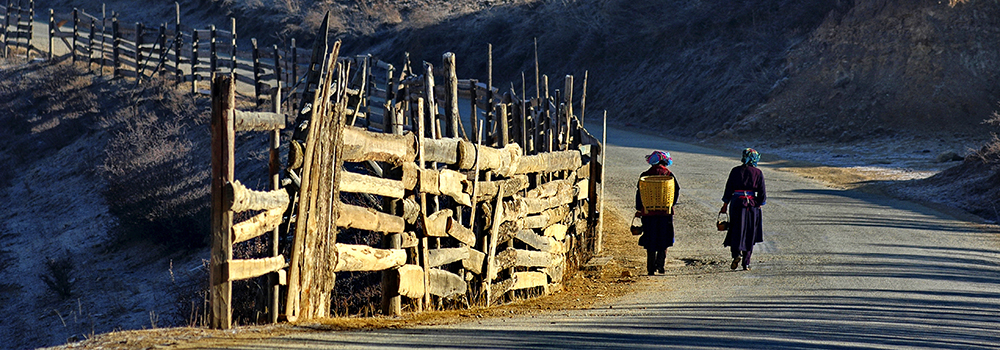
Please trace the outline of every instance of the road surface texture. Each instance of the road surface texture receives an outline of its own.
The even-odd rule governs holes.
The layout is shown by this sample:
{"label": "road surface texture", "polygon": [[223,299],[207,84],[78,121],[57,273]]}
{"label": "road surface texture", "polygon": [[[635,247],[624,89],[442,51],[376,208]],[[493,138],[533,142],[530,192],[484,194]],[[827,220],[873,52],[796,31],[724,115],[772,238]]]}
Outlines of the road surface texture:
{"label": "road surface texture", "polygon": [[853,191],[835,190],[776,168],[781,165],[762,154],[761,166],[767,180],[768,202],[763,208],[765,241],[756,247],[751,271],[730,271],[728,249],[721,246],[723,235],[713,229],[725,178],[739,160],[739,150],[725,153],[659,138],[612,129],[608,133],[608,203],[621,213],[630,214],[637,175],[646,168],[644,156],[654,149],[670,150],[676,164],[672,167],[682,188],[676,221],[678,240],[668,254],[674,261],[663,275],[641,277],[636,293],[600,303],[592,309],[555,312],[541,315],[483,319],[451,325],[365,331],[299,333],[225,348],[252,349],[402,349],[425,348],[454,349],[647,349],[670,348],[695,349],[996,349],[1000,346],[1000,244],[996,235],[980,230],[978,226],[916,204]]}

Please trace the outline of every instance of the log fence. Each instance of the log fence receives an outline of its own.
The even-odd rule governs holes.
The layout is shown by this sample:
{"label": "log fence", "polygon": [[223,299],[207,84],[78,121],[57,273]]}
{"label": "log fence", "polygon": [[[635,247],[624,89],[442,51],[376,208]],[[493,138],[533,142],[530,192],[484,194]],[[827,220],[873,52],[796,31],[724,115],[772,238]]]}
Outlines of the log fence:
{"label": "log fence", "polygon": [[[329,317],[336,273],[348,271],[382,271],[383,313],[390,315],[449,307],[486,306],[521,297],[538,296],[561,288],[565,272],[600,251],[600,202],[602,142],[588,133],[572,112],[572,76],[567,76],[565,90],[532,98],[455,76],[455,54],[442,55],[443,84],[436,84],[434,65],[425,62],[418,72],[406,61],[398,68],[368,55],[340,57],[339,41],[328,48],[320,42],[313,51],[326,53],[315,57],[304,84],[314,93],[304,95],[289,146],[288,162],[285,169],[288,198],[287,230],[289,249],[283,316],[293,322]],[[338,233],[350,230],[381,232],[381,247],[340,243]],[[232,228],[213,225],[213,247],[230,244]],[[241,115],[220,101],[213,101],[213,115]],[[231,76],[217,77],[212,91],[230,86]],[[220,256],[212,271],[227,266],[223,249],[213,249]],[[375,198],[367,208],[349,199],[363,196]],[[458,105],[463,98],[470,100],[471,112],[461,113]],[[212,326],[229,328],[228,313]],[[213,299],[210,303],[229,306],[230,301]],[[474,128],[470,138],[466,133],[465,122]],[[213,99],[223,99],[225,94],[213,94]]]}
{"label": "log fence", "polygon": [[279,84],[286,87],[281,96],[288,96],[284,102],[290,103],[304,92],[298,75],[311,62],[312,51],[296,47],[295,40],[286,48],[273,45],[269,48],[259,49],[255,38],[251,38],[249,48],[237,46],[236,21],[232,17],[224,30],[213,25],[202,28],[195,28],[182,24],[180,6],[176,4],[176,18],[169,24],[124,23],[118,20],[118,13],[102,11],[98,16],[81,9],[61,13],[49,8],[47,46],[40,49],[33,41],[34,17],[34,0],[8,1],[0,15],[0,34],[1,54],[6,58],[12,48],[27,55],[52,59],[68,58],[74,62],[81,62],[103,75],[106,68],[113,76],[145,80],[157,75],[173,75],[177,83],[190,82],[193,94],[209,93],[199,88],[202,81],[209,81],[214,73],[227,73],[234,76],[238,84],[250,86],[258,109],[264,108]]}

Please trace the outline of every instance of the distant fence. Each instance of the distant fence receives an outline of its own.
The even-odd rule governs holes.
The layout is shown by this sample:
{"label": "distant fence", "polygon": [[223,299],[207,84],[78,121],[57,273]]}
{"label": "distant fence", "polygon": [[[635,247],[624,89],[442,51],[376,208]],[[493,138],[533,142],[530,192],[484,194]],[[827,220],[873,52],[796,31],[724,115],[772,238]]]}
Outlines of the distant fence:
{"label": "distant fence", "polygon": [[174,22],[154,25],[119,22],[117,13],[95,15],[79,9],[59,13],[49,8],[47,43],[46,47],[39,47],[38,40],[32,41],[34,26],[34,1],[19,1],[9,2],[0,15],[3,28],[0,32],[3,56],[8,56],[10,48],[23,50],[30,58],[33,54],[51,59],[67,55],[74,62],[86,63],[90,69],[98,68],[98,75],[108,69],[116,76],[144,79],[157,75],[173,75],[177,82],[191,82],[191,92],[199,93],[199,81],[208,81],[214,72],[224,72],[233,75],[239,83],[251,86],[259,109],[267,102],[280,81],[286,88],[282,96],[296,97],[303,92],[296,79],[299,73],[304,72],[312,57],[311,51],[296,47],[294,38],[288,48],[279,48],[276,44],[268,48],[257,48],[257,39],[251,39],[250,48],[241,48],[236,44],[236,19],[231,19],[225,30],[213,25],[199,29],[182,24],[179,5],[176,5],[176,16]]}
{"label": "distant fence", "polygon": [[[282,304],[286,320],[299,321],[329,316],[335,273],[345,271],[382,271],[383,313],[397,316],[404,308],[419,311],[450,305],[490,305],[500,301],[545,294],[561,287],[565,270],[601,251],[601,230],[602,144],[585,130],[573,112],[573,78],[567,75],[565,90],[550,96],[546,82],[543,95],[530,99],[471,80],[459,80],[455,74],[455,56],[449,52],[442,57],[444,83],[436,86],[433,66],[427,63],[417,72],[405,61],[400,68],[365,56],[339,58],[339,41],[320,58],[305,75],[307,94],[296,115],[282,189],[251,191],[232,178],[233,134],[243,125],[266,131],[281,126],[286,117],[279,113],[238,112],[233,106],[234,80],[228,75],[218,76],[213,84],[213,242],[211,266],[211,326],[218,328],[231,327],[231,281],[272,274],[271,318],[276,321]],[[288,227],[274,235],[290,236],[289,257],[277,256],[245,260],[232,260],[232,244],[270,232],[276,227]],[[384,235],[383,247],[342,243],[336,238],[341,230],[374,231]],[[260,215],[234,225],[233,211],[260,210]],[[368,198],[366,206],[345,201],[346,196]],[[460,97],[468,98],[469,110],[459,113]],[[462,120],[472,124],[472,135],[467,135]],[[288,284],[283,301],[278,286]]]}

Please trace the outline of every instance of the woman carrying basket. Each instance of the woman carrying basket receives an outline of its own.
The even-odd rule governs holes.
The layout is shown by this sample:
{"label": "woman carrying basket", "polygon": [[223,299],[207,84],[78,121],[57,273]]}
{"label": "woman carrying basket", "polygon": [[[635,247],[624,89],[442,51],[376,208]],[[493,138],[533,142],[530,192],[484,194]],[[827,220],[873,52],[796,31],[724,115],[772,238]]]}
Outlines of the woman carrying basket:
{"label": "woman carrying basket", "polygon": [[756,167],[761,155],[752,148],[747,148],[743,152],[741,161],[742,165],[733,168],[730,172],[722,199],[724,203],[719,214],[725,213],[729,209],[730,222],[728,232],[723,245],[730,247],[733,260],[730,266],[732,270],[736,270],[742,261],[743,270],[750,270],[750,260],[755,243],[762,242],[762,223],[761,206],[766,203],[766,195],[765,182],[761,170]]}
{"label": "woman carrying basket", "polygon": [[[672,178],[673,192],[673,197],[671,205],[668,210],[647,210],[643,205],[639,189],[636,192],[636,216],[641,218],[643,233],[639,240],[639,244],[647,250],[647,271],[649,275],[653,275],[657,272],[664,273],[664,268],[667,248],[673,245],[674,241],[673,215],[676,202],[679,195],[679,186],[676,182],[676,178]],[[674,164],[669,153],[660,151],[655,151],[646,158],[651,167],[640,175],[640,183],[643,176],[665,175],[673,177],[672,172],[666,167]]]}

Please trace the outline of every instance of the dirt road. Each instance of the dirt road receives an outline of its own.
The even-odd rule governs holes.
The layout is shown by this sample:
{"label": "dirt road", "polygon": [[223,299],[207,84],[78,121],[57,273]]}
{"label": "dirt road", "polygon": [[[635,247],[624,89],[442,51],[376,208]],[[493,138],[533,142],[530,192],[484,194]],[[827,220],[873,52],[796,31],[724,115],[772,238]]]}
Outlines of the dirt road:
{"label": "dirt road", "polygon": [[880,348],[977,349],[1000,348],[1000,291],[1000,242],[995,234],[921,205],[857,192],[833,189],[782,170],[764,154],[761,166],[767,179],[769,199],[764,209],[765,241],[757,246],[753,271],[729,271],[727,250],[721,246],[722,235],[714,230],[724,177],[738,162],[738,150],[722,154],[714,150],[613,129],[608,134],[608,203],[629,214],[636,175],[646,168],[642,157],[653,149],[669,149],[677,164],[672,167],[682,188],[676,224],[679,236],[669,255],[675,261],[664,276],[642,277],[636,293],[600,303],[592,309],[507,318],[485,319],[452,325],[368,331],[299,333],[225,348],[256,349],[402,349],[415,348],[508,349],[733,348],[781,349]]}

